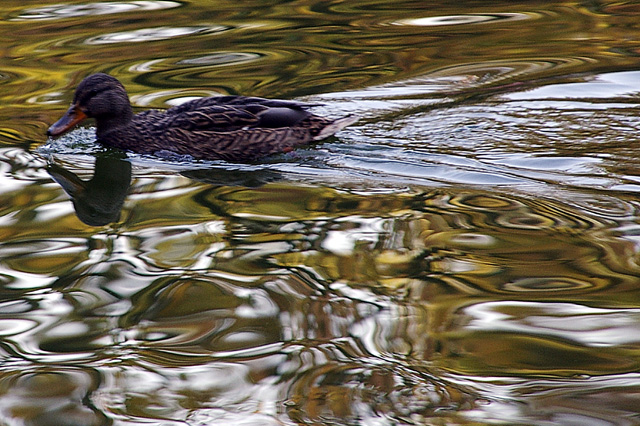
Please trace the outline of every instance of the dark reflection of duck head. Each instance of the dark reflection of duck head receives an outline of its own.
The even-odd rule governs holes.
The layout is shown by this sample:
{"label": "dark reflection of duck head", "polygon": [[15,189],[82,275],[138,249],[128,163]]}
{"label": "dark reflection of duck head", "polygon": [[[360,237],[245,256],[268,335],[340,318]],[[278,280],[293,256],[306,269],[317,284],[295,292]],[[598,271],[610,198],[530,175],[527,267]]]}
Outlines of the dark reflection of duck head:
{"label": "dark reflection of duck head", "polygon": [[[96,159],[94,175],[89,181],[83,180],[70,171],[51,161],[46,169],[52,177],[65,191],[71,198],[77,217],[86,224],[92,226],[101,226],[118,221],[132,178],[132,168],[130,162],[113,156],[101,156]],[[234,186],[257,187],[267,183],[282,180],[281,174],[275,171],[265,170],[246,171],[218,169],[195,169],[180,172],[185,177],[215,186]]]}
{"label": "dark reflection of duck head", "polygon": [[101,226],[118,221],[120,217],[120,213],[131,182],[131,163],[120,158],[106,157],[97,157],[95,165],[94,177],[87,181],[83,180],[73,173],[54,163],[50,163],[47,168],[48,172],[57,183],[61,185],[67,194],[71,197],[77,217],[86,224],[92,226]]}

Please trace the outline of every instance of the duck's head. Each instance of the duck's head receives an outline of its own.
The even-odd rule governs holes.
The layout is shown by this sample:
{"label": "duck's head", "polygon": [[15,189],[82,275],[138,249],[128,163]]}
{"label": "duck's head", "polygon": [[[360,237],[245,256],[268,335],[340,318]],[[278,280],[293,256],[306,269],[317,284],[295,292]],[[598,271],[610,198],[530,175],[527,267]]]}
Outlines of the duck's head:
{"label": "duck's head", "polygon": [[104,130],[125,124],[131,120],[132,112],[130,104],[125,88],[116,78],[102,73],[98,73],[87,77],[77,87],[72,104],[64,116],[51,126],[46,133],[50,136],[58,136],[71,129],[86,118],[96,118],[98,136]]}

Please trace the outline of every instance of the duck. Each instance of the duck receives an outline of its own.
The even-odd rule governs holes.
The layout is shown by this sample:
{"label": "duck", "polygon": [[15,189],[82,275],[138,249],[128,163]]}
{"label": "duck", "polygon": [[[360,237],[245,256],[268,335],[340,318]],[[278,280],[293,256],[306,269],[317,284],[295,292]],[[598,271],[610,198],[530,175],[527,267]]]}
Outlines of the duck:
{"label": "duck", "polygon": [[71,106],[59,120],[49,127],[47,133],[48,137],[57,137],[72,129],[87,118],[95,119],[97,141],[104,145],[135,153],[166,156],[166,154],[202,160],[222,160],[242,162],[254,162],[273,154],[288,152],[300,146],[329,137],[358,120],[353,114],[332,120],[312,113],[308,109],[322,104],[244,96],[226,95],[207,97],[192,100],[165,110],[149,110],[134,114],[126,89],[118,79],[105,73],[97,73],[84,78],[76,89]]}

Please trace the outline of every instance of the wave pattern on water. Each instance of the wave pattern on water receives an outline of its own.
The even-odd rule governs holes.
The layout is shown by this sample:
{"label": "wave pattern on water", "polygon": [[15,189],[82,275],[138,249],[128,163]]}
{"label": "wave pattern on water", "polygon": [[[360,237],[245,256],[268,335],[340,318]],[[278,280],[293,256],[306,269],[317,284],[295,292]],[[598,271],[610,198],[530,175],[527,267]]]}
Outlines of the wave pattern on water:
{"label": "wave pattern on water", "polygon": [[134,31],[113,33],[90,38],[84,42],[91,45],[100,44],[121,43],[144,42],[163,40],[176,37],[180,37],[190,35],[224,31],[229,29],[227,27],[217,26],[213,27],[201,26],[195,26],[191,27],[160,27],[139,29]]}
{"label": "wave pattern on water", "polygon": [[497,13],[484,15],[476,14],[460,15],[440,16],[436,16],[421,18],[406,19],[392,23],[398,25],[423,26],[438,26],[463,25],[489,23],[496,21],[514,21],[526,19],[530,19],[530,16],[525,14],[509,13]]}
{"label": "wave pattern on water", "polygon": [[[3,121],[0,131],[0,311],[0,418],[14,424],[296,424],[631,424],[637,417],[640,236],[637,149],[638,135],[637,8],[629,4],[547,5],[516,3],[456,4],[356,0],[348,2],[117,1],[31,6],[11,0],[2,5],[0,83]],[[122,154],[96,144],[94,128],[81,128],[56,140],[46,140],[45,129],[67,109],[75,87],[89,72],[111,72],[125,83],[135,107],[166,107],[195,97],[227,93],[302,99],[326,104],[315,109],[326,116],[359,115],[360,121],[326,141],[251,165]]]}
{"label": "wave pattern on water", "polygon": [[[491,412],[498,407],[513,409],[507,399],[495,400],[489,388],[513,389],[503,384],[527,375],[550,374],[572,387],[574,380],[561,378],[569,371],[623,373],[633,370],[625,348],[633,339],[621,339],[633,326],[634,308],[623,307],[633,297],[638,265],[613,255],[626,252],[633,258],[633,244],[615,238],[625,223],[634,221],[633,205],[612,205],[628,215],[617,219],[579,210],[561,202],[479,190],[441,189],[425,191],[372,188],[370,183],[344,182],[340,189],[280,181],[257,187],[210,186],[170,174],[159,180],[157,172],[140,169],[134,177],[120,222],[95,234],[91,227],[82,227],[69,209],[56,208],[53,218],[38,212],[39,207],[27,202],[14,222],[5,222],[0,233],[17,232],[14,243],[2,245],[7,280],[4,287],[14,301],[0,307],[0,328],[5,330],[3,350],[19,354],[23,363],[66,364],[71,371],[99,371],[100,379],[87,392],[100,410],[84,412],[86,416],[123,415],[133,421],[161,413],[174,422],[194,417],[213,420],[242,418],[250,407],[282,405],[278,415],[258,410],[253,417],[270,424],[283,416],[303,423],[393,419],[434,421],[447,413]],[[40,217],[46,227],[76,239],[44,238],[39,248],[20,227],[28,216]],[[141,411],[132,412],[111,395],[137,399]],[[189,411],[175,408],[175,398],[186,398],[195,409]],[[606,352],[598,357],[577,354],[604,345]],[[61,202],[59,188],[49,185],[49,199]],[[38,185],[38,173],[24,184]],[[20,269],[25,274],[23,284],[16,281]],[[157,410],[152,413],[143,408],[153,402]],[[561,366],[555,358],[575,360]],[[207,393],[204,402],[190,395]],[[83,172],[84,164],[66,164]],[[42,322],[28,322],[35,312]],[[142,376],[149,385],[142,390],[139,385]],[[608,306],[599,306],[606,291]],[[487,373],[495,379],[476,379]],[[553,354],[540,358],[541,350]]]}
{"label": "wave pattern on water", "polygon": [[175,1],[159,0],[137,0],[139,1],[119,2],[110,2],[90,3],[75,5],[65,5],[65,4],[27,9],[19,13],[13,20],[26,20],[30,21],[60,19],[128,12],[138,12],[163,9],[168,9],[180,7],[181,3]]}

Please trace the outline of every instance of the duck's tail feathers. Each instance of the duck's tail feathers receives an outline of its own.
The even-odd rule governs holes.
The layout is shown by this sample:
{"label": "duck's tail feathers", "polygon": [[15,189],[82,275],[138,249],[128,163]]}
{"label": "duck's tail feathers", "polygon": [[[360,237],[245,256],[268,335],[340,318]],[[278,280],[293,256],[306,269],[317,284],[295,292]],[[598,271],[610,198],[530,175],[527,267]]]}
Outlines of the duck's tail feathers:
{"label": "duck's tail feathers", "polygon": [[354,115],[350,115],[345,117],[338,119],[332,122],[323,128],[313,139],[316,140],[320,140],[331,136],[346,127],[356,122],[360,118]]}

